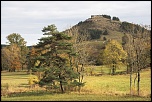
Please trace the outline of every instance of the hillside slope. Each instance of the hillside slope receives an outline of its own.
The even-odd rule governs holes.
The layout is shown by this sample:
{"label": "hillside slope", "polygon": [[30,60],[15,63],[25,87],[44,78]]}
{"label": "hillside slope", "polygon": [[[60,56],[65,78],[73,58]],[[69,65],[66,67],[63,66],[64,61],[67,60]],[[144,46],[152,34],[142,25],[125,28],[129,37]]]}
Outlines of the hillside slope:
{"label": "hillside slope", "polygon": [[103,15],[91,15],[91,18],[89,18],[84,21],[80,21],[80,22],[69,29],[65,30],[65,32],[69,34],[69,31],[74,31],[74,29],[77,29],[77,32],[73,32],[72,36],[73,35],[75,34],[73,33],[78,33],[78,35],[86,35],[84,34],[88,35],[87,38],[87,40],[101,40],[101,41],[106,39],[106,40],[110,39],[114,39],[119,41],[121,44],[122,40],[122,35],[123,37],[125,33],[128,34],[135,34],[139,33],[139,31],[143,33],[149,32],[149,30],[145,29],[146,28],[139,26],[141,25],[134,24],[127,22],[122,22],[119,20],[112,20],[111,17]]}

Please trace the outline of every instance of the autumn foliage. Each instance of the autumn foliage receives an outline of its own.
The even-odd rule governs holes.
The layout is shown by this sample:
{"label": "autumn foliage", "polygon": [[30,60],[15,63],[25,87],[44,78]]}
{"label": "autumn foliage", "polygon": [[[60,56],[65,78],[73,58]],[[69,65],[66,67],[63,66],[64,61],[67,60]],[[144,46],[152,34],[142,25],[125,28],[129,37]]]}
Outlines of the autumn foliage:
{"label": "autumn foliage", "polygon": [[21,56],[20,55],[21,51],[19,47],[15,44],[13,44],[7,47],[2,49],[2,60],[5,65],[5,67],[8,67],[8,70],[11,71],[15,71],[17,69],[18,71],[21,67],[21,61],[20,60]]}

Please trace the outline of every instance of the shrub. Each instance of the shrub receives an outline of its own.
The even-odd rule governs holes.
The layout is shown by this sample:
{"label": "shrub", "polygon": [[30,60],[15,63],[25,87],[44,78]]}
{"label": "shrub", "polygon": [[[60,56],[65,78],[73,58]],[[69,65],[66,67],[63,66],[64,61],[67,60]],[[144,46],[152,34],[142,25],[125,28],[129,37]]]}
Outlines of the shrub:
{"label": "shrub", "polygon": [[112,20],[119,21],[120,21],[118,17],[113,17]]}
{"label": "shrub", "polygon": [[111,16],[109,15],[102,15],[103,17],[111,20]]}
{"label": "shrub", "polygon": [[36,76],[32,76],[28,79],[28,83],[30,86],[30,88],[36,87],[35,86],[39,81],[38,77]]}
{"label": "shrub", "polygon": [[109,34],[107,30],[106,29],[103,33],[103,35],[108,35]]}
{"label": "shrub", "polygon": [[105,37],[103,37],[104,42],[106,40],[108,39]]}

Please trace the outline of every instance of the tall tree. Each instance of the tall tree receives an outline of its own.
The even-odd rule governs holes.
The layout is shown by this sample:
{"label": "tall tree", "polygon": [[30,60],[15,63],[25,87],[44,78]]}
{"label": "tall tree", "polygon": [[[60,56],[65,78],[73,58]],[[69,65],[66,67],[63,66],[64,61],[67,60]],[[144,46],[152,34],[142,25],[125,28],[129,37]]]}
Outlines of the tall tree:
{"label": "tall tree", "polygon": [[[139,96],[140,94],[140,73],[141,69],[146,68],[150,63],[150,53],[149,53],[151,49],[150,36],[150,32],[146,30],[145,31],[144,33],[141,27],[139,27],[140,29],[139,28],[136,34],[133,31],[132,35],[130,34],[125,34],[123,38],[124,41],[123,46],[124,48],[127,52],[128,56],[127,60],[128,66],[128,70],[130,73],[130,92],[131,96],[133,94],[132,92],[132,88],[135,88],[135,84],[137,80],[137,92]],[[133,73],[136,73],[134,77],[134,84],[133,81]]]}
{"label": "tall tree", "polygon": [[124,50],[126,51],[128,56],[127,57],[126,63],[127,61],[126,65],[127,63],[127,73],[130,73],[130,93],[132,96],[133,92],[133,73],[135,69],[135,53],[134,49],[133,38],[131,34],[124,34],[124,36],[122,38],[122,42]]}
{"label": "tall tree", "polygon": [[[47,85],[53,87],[58,87],[58,85],[59,85],[61,92],[64,93],[66,89],[67,88],[64,88],[70,84],[75,83],[75,85],[80,84],[82,83],[77,82],[76,79],[78,78],[78,74],[74,69],[71,59],[75,54],[73,53],[71,47],[72,47],[71,43],[66,42],[72,38],[63,33],[57,31],[57,29],[55,25],[48,25],[48,26],[43,28],[42,32],[44,32],[44,35],[48,35],[46,37],[42,37],[40,40],[39,38],[40,42],[34,47],[37,48],[38,48],[37,53],[39,53],[39,56],[37,56],[37,60],[41,61],[40,62],[38,66],[39,69],[43,69],[44,70],[44,74],[42,79],[40,80],[39,84],[43,86],[43,85]],[[65,57],[65,56],[69,56],[70,57]]]}
{"label": "tall tree", "polygon": [[10,58],[9,51],[7,47],[5,47],[1,49],[1,64],[2,70],[9,70],[11,64],[9,58]]}
{"label": "tall tree", "polygon": [[33,45],[31,49],[30,49],[28,54],[27,55],[27,59],[26,57],[28,65],[27,66],[28,72],[30,72],[31,68],[34,68],[35,66],[35,64],[37,60],[35,58],[37,55],[36,50]]}
{"label": "tall tree", "polygon": [[127,55],[127,54],[123,49],[120,43],[119,43],[115,40],[109,40],[105,46],[105,48],[102,54],[104,55],[102,55],[103,57],[103,63],[108,65],[112,66],[111,70],[112,68],[112,75],[114,75],[116,70],[116,65],[120,64],[121,63],[126,59]]}
{"label": "tall tree", "polygon": [[[74,60],[74,63],[76,67],[77,71],[79,74],[79,82],[82,83],[83,83],[85,68],[86,65],[88,65],[89,51],[90,48],[91,50],[92,46],[88,46],[88,44],[87,40],[90,38],[87,31],[85,29],[82,34],[81,32],[80,34],[79,29],[78,27],[73,27],[72,29],[68,30],[67,34],[73,38],[70,40],[70,43],[73,43],[73,50],[76,52],[77,56]],[[79,93],[81,89],[81,86],[79,86]]]}
{"label": "tall tree", "polygon": [[13,33],[7,36],[8,43],[7,41],[7,43],[11,44],[9,45],[15,44],[19,47],[21,51],[19,51],[21,52],[17,54],[22,56],[20,58],[20,59],[22,66],[21,65],[23,71],[23,65],[24,65],[26,61],[26,57],[28,52],[28,48],[26,46],[26,42],[23,37],[20,36],[22,35],[15,33]]}
{"label": "tall tree", "polygon": [[16,44],[11,44],[11,45],[6,47],[2,49],[2,57],[3,59],[2,60],[3,66],[8,67],[7,69],[10,71],[15,71],[17,68],[19,70],[21,68],[21,64],[20,60],[21,56],[19,54],[21,50],[20,49]]}

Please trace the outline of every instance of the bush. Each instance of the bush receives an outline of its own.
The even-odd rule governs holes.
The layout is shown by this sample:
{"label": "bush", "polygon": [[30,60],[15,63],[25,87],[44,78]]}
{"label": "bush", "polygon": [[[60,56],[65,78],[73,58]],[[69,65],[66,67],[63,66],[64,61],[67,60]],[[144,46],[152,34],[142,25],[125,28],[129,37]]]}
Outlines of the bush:
{"label": "bush", "polygon": [[93,39],[99,39],[102,33],[102,31],[97,29],[88,29],[89,35],[90,33],[90,38]]}
{"label": "bush", "polygon": [[113,17],[112,20],[119,21],[120,21],[118,17]]}
{"label": "bush", "polygon": [[103,37],[104,42],[106,40],[108,39],[105,37]]}
{"label": "bush", "polygon": [[31,76],[28,80],[28,84],[29,84],[32,89],[35,85],[36,84],[40,81],[39,80],[37,76]]}
{"label": "bush", "polygon": [[106,29],[103,33],[103,35],[108,35],[109,34],[107,30]]}
{"label": "bush", "polygon": [[111,20],[111,16],[109,15],[102,15],[103,17]]}

